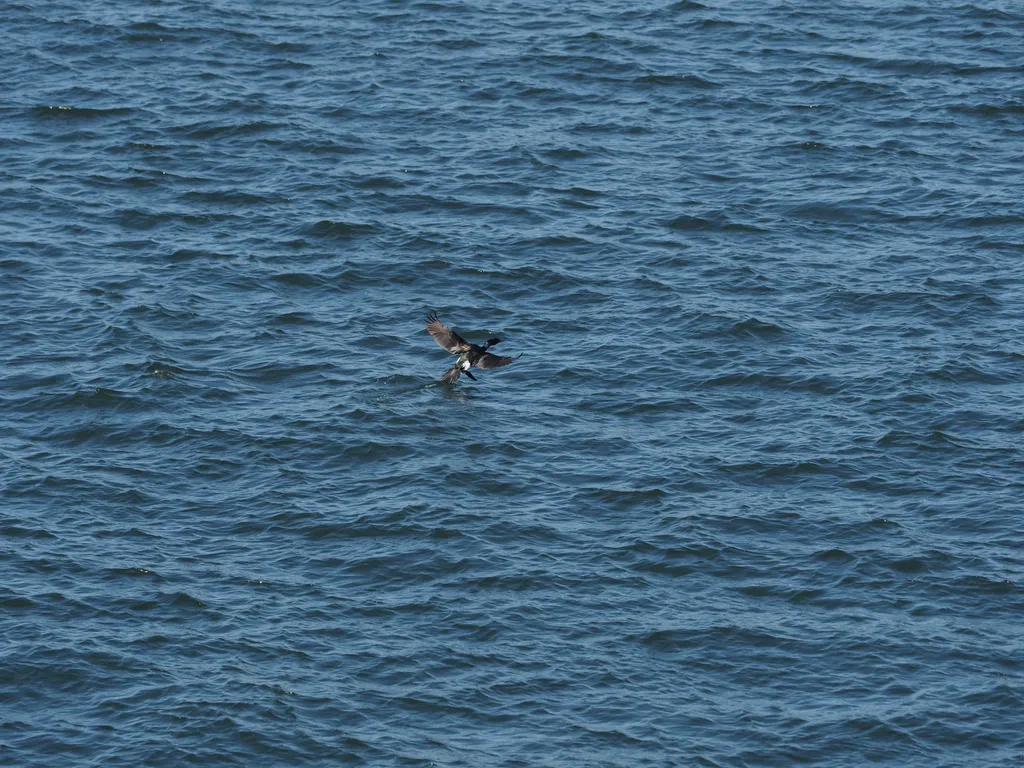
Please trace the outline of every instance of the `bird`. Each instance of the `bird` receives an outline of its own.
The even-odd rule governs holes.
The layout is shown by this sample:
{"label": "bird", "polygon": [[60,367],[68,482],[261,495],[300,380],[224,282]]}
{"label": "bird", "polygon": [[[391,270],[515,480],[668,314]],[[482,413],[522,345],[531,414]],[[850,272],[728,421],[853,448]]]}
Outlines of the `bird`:
{"label": "bird", "polygon": [[486,351],[491,347],[501,342],[500,338],[495,337],[490,339],[483,345],[470,344],[450,328],[440,322],[435,313],[431,312],[426,317],[426,330],[432,336],[436,343],[450,353],[460,355],[455,364],[445,372],[441,379],[444,383],[453,384],[463,373],[472,380],[477,381],[476,377],[469,371],[472,366],[483,370],[490,370],[508,365],[519,357],[508,357],[496,355]]}

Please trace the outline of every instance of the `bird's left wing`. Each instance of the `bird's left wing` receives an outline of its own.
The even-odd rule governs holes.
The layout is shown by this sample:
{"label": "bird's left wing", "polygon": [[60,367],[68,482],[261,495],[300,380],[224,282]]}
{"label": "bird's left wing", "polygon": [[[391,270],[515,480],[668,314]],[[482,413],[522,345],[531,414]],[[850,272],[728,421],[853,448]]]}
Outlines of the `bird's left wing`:
{"label": "bird's left wing", "polygon": [[500,356],[489,353],[485,353],[476,361],[475,365],[484,370],[488,370],[508,365],[522,355],[515,357]]}

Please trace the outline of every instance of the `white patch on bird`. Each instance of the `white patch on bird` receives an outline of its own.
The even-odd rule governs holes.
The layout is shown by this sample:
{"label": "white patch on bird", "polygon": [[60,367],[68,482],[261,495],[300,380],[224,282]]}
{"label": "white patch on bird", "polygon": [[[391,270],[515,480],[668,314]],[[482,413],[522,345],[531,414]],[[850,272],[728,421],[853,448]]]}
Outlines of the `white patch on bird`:
{"label": "white patch on bird", "polygon": [[461,366],[463,371],[467,371],[471,368],[471,364],[469,360],[465,360],[461,362]]}

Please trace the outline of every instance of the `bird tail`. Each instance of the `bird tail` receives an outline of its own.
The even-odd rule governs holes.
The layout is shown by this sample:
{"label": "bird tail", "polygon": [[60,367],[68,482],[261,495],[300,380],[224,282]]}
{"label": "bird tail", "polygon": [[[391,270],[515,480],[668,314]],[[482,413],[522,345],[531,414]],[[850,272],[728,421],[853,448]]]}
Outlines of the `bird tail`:
{"label": "bird tail", "polygon": [[444,383],[453,384],[459,377],[461,372],[459,366],[456,365],[447,370],[441,379]]}

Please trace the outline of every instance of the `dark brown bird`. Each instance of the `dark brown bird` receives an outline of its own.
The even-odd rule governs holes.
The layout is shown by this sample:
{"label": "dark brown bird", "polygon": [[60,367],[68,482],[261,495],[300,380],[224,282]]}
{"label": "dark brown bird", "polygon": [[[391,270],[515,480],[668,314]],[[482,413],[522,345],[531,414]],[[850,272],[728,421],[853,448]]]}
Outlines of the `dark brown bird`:
{"label": "dark brown bird", "polygon": [[517,358],[500,356],[489,353],[488,348],[501,342],[500,338],[491,338],[482,346],[469,343],[450,328],[442,324],[433,312],[427,315],[426,329],[437,343],[448,352],[460,355],[455,365],[448,369],[442,377],[442,381],[450,384],[455,382],[463,372],[475,382],[476,378],[470,371],[471,367],[488,370],[505,366]]}

